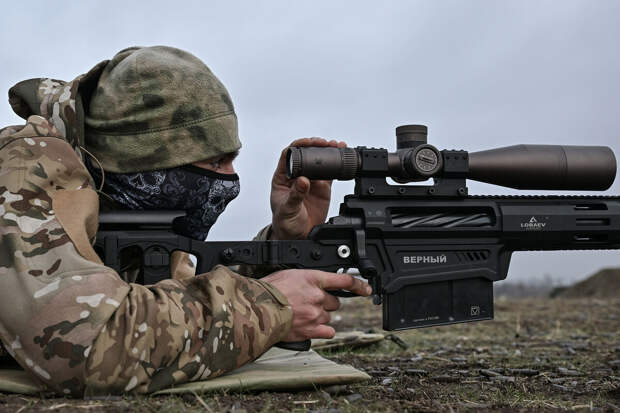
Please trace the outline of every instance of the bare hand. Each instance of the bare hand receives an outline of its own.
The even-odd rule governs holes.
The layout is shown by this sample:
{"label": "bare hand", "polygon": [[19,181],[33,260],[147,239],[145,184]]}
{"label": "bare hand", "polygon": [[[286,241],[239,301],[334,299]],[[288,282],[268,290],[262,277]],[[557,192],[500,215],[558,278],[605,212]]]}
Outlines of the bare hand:
{"label": "bare hand", "polygon": [[[272,180],[271,198],[272,220],[272,239],[304,239],[315,225],[324,223],[329,209],[332,181],[320,180],[311,181],[305,177],[299,177],[295,179],[289,179],[286,174],[286,153],[288,148],[285,148],[282,153]],[[290,146],[305,147],[311,146],[318,147],[335,147],[342,148],[347,146],[344,142],[330,141],[320,138],[304,138],[293,141]]]}
{"label": "bare hand", "polygon": [[344,289],[362,296],[367,296],[371,294],[371,287],[363,281],[346,274],[337,274],[314,270],[295,269],[279,271],[261,279],[270,283],[280,291],[288,300],[293,310],[293,318],[291,330],[288,335],[283,341],[302,341],[313,338],[332,338],[335,333],[334,328],[326,324],[330,321],[329,312],[337,310],[340,305],[338,298],[330,294],[325,290],[335,290]]}

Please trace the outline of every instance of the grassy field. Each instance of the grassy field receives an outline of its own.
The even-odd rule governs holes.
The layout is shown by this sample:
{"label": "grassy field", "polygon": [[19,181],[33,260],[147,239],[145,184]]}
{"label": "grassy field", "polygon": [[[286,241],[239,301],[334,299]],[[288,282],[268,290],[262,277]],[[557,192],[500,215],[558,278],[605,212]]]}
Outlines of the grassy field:
{"label": "grassy field", "polygon": [[[73,400],[54,398],[38,398],[9,395],[0,396],[0,411],[25,413],[38,411],[63,412],[123,412],[127,411],[208,412],[257,412],[290,411],[325,413],[374,411],[412,412],[549,411],[620,412],[620,300],[570,299],[522,299],[496,301],[495,320],[491,321],[401,332],[379,344],[370,347],[322,354],[328,358],[355,366],[372,376],[372,380],[365,384],[327,388],[295,393],[265,393],[245,394],[233,393],[189,394],[182,397],[158,397],[118,398],[103,400]],[[360,298],[347,300],[333,323],[340,330],[373,330],[381,332],[381,309]]]}

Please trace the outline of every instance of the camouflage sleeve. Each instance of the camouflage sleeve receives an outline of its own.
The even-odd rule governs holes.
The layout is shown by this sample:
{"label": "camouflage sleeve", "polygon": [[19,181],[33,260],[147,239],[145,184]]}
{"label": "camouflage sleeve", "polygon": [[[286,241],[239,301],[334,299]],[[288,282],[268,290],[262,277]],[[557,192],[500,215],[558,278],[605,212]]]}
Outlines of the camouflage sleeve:
{"label": "camouflage sleeve", "polygon": [[282,338],[288,330],[291,318],[284,299],[277,290],[268,284],[237,275],[225,267],[219,266],[211,272],[181,281],[167,280],[150,287],[132,285],[132,290],[105,326],[94,343],[87,366],[86,382],[88,394],[117,393],[127,391],[147,393],[187,381],[202,380],[218,376],[253,360]]}
{"label": "camouflage sleeve", "polygon": [[72,395],[151,391],[186,381],[214,377],[252,360],[286,335],[290,327],[292,312],[285,299],[270,284],[244,278],[220,266],[210,273],[185,280],[168,280],[149,287],[124,283],[114,271],[102,265],[89,243],[97,229],[97,197],[90,177],[74,151],[44,118],[32,116],[24,128],[0,140],[0,336],[7,350],[33,377],[58,393]]}

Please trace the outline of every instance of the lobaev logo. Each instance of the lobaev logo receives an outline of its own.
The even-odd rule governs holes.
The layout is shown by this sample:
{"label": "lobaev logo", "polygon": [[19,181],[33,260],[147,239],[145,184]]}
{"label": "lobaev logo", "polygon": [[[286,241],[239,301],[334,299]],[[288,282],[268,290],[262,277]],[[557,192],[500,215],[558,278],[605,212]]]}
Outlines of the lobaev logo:
{"label": "lobaev logo", "polygon": [[520,224],[521,228],[525,229],[526,230],[541,230],[545,228],[547,224],[546,222],[540,222],[534,217],[536,216],[532,216],[530,220],[527,222],[523,222]]}

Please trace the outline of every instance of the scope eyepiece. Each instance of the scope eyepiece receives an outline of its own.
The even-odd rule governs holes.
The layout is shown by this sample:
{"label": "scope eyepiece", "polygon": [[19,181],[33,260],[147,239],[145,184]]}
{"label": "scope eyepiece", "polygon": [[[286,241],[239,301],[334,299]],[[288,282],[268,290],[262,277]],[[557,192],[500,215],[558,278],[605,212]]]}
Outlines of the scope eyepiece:
{"label": "scope eyepiece", "polygon": [[357,152],[354,148],[291,147],[287,149],[286,160],[286,169],[288,178],[294,178],[302,175],[311,179],[340,180],[349,180],[354,178],[358,171],[360,163],[359,157]]}

